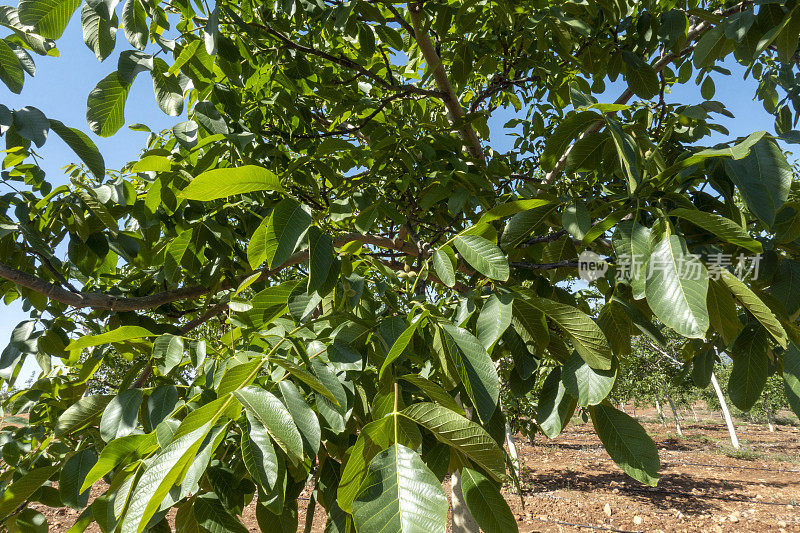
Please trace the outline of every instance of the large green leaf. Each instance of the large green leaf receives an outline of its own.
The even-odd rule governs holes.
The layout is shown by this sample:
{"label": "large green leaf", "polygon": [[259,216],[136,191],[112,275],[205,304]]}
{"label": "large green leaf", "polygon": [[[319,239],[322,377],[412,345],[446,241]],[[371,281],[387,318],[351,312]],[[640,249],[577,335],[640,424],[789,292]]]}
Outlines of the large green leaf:
{"label": "large green leaf", "polygon": [[182,337],[175,335],[165,334],[158,337],[153,345],[153,357],[159,364],[160,371],[164,374],[168,374],[174,368],[180,364],[184,355],[184,345]]}
{"label": "large green leaf", "polygon": [[302,437],[297,427],[292,420],[292,416],[281,401],[271,393],[257,386],[246,386],[233,393],[250,414],[264,426],[275,441],[293,461],[303,461],[303,448]]}
{"label": "large green leaf", "polygon": [[633,93],[641,98],[648,99],[658,94],[659,90],[659,82],[657,74],[653,68],[642,60],[639,56],[627,50],[622,50],[622,57],[626,65],[625,74],[625,79]]}
{"label": "large green leaf", "polygon": [[579,355],[593,368],[599,370],[607,370],[611,368],[612,353],[604,334],[598,325],[587,315],[574,307],[544,298],[533,297],[526,300],[531,305],[542,312],[562,329],[572,342]]}
{"label": "large green leaf", "polygon": [[169,67],[163,59],[159,58],[154,58],[154,67],[151,72],[152,79],[155,98],[157,103],[162,111],[168,115],[173,116],[177,116],[182,113],[184,104],[184,94],[183,89],[177,77],[168,75],[167,71]]}
{"label": "large green leaf", "polygon": [[717,279],[709,279],[708,303],[709,319],[711,325],[722,337],[726,345],[730,344],[734,341],[742,326],[738,314],[735,301],[730,291]]}
{"label": "large green leaf", "polygon": [[14,51],[9,45],[5,39],[0,39],[0,78],[13,93],[18,94],[21,92],[24,82],[24,70],[19,58]]}
{"label": "large green leaf", "polygon": [[380,531],[384,533],[444,533],[447,520],[448,503],[444,490],[435,475],[430,471],[416,452],[397,443],[389,449],[379,453],[369,465],[369,471],[353,504],[353,518],[357,531]]}
{"label": "large green leaf", "polygon": [[703,338],[709,326],[709,316],[707,306],[708,278],[707,270],[697,258],[690,254],[683,239],[672,234],[654,246],[647,264],[646,296],[648,304],[660,321],[683,336],[691,338]]}
{"label": "large green leaf", "polygon": [[502,281],[506,281],[509,276],[509,269],[507,260],[503,253],[496,245],[480,236],[474,235],[459,235],[454,239],[453,243],[465,261],[482,274],[491,279]]}
{"label": "large green leaf", "polygon": [[142,456],[156,450],[158,446],[155,432],[148,434],[135,434],[117,439],[107,444],[101,452],[95,464],[86,476],[81,487],[80,492],[84,491],[125,461],[133,462],[129,459],[135,455]]}
{"label": "large green leaf", "polygon": [[733,367],[728,384],[728,393],[733,404],[743,411],[749,411],[758,400],[765,385],[769,374],[769,358],[768,353],[769,347],[766,330],[759,325],[747,327],[739,334],[730,351],[733,362]]}
{"label": "large green leaf", "polygon": [[726,270],[722,270],[720,279],[727,287],[730,291],[744,306],[764,327],[781,346],[785,348],[788,341],[786,333],[779,321],[772,312],[756,294],[740,280],[731,273]]}
{"label": "large green leaf", "polygon": [[84,336],[71,342],[65,349],[66,351],[75,350],[117,342],[122,342],[128,340],[155,336],[144,328],[137,326],[121,326],[113,330],[101,334]]}
{"label": "large green leaf", "polygon": [[735,184],[739,190],[745,203],[752,213],[762,221],[766,226],[771,227],[775,219],[776,214],[787,200],[792,179],[792,170],[779,146],[772,140],[764,138],[750,148],[750,152],[746,157],[739,159],[725,159],[724,164],[727,175]]}
{"label": "large green leaf", "polygon": [[543,170],[550,172],[554,168],[556,163],[563,155],[567,150],[571,142],[578,137],[590,126],[603,120],[603,116],[597,113],[590,111],[582,111],[584,112],[570,113],[563,119],[559,122],[557,127],[548,138],[541,156],[541,163]]}
{"label": "large green leaf", "polygon": [[607,397],[613,387],[617,372],[617,366],[612,360],[612,368],[608,370],[594,370],[574,351],[572,355],[566,362],[561,373],[561,379],[568,393],[577,399],[578,405],[585,407],[598,404]]}
{"label": "large green leaf", "polygon": [[461,488],[466,505],[480,528],[486,533],[512,533],[518,531],[518,525],[512,512],[495,482],[486,477],[478,471],[468,468],[463,468],[461,472]]}
{"label": "large green leaf", "polygon": [[101,80],[89,94],[87,101],[87,121],[92,131],[102,137],[108,137],[117,132],[125,123],[124,110],[130,87],[130,83],[126,81],[116,71],[111,73]]}
{"label": "large green leaf", "polygon": [[113,395],[94,395],[83,397],[71,405],[60,415],[54,429],[55,437],[65,436],[86,426],[102,413],[106,406],[114,397]]}
{"label": "large green leaf", "polygon": [[18,8],[20,22],[25,25],[36,27],[39,34],[48,39],[59,39],[66,28],[73,13],[81,3],[80,0],[20,0]]}
{"label": "large green leaf", "polygon": [[648,435],[644,429],[636,420],[606,404],[600,404],[590,408],[591,417],[596,432],[610,456],[620,467],[627,474],[641,482],[653,486],[657,484],[659,477],[660,462],[656,445]]}
{"label": "large green leaf", "polygon": [[461,415],[464,415],[464,411],[453,398],[444,388],[430,380],[425,378],[420,375],[410,374],[405,374],[397,378],[405,381],[420,389],[424,395],[440,405]]}
{"label": "large green leaf", "polygon": [[499,381],[496,369],[490,357],[481,343],[465,329],[445,323],[441,325],[441,342],[442,348],[458,373],[459,377],[475,407],[480,418],[483,422],[488,422],[497,407],[499,395]]}
{"label": "large green leaf", "polygon": [[448,287],[454,287],[456,280],[456,276],[457,261],[453,251],[449,246],[445,245],[435,251],[432,258],[434,269],[440,280]]}
{"label": "large green leaf", "polygon": [[247,417],[247,427],[242,430],[241,441],[242,459],[255,484],[270,490],[274,487],[279,478],[279,470],[282,466],[273,446],[267,429],[248,412]]}
{"label": "large green leaf", "polygon": [[100,434],[104,441],[109,442],[115,439],[129,435],[135,430],[138,424],[138,414],[142,401],[142,391],[139,389],[128,389],[122,391],[110,401],[104,410],[100,423]]}
{"label": "large green leaf", "polygon": [[762,253],[762,244],[750,236],[744,228],[732,221],[718,215],[697,209],[678,208],[670,212],[669,215],[682,218],[704,229],[726,241],[756,253]]}
{"label": "large green leaf", "polygon": [[143,473],[137,481],[130,497],[130,502],[120,529],[121,533],[141,533],[160,506],[169,492],[176,483],[180,483],[201,447],[206,437],[221,416],[228,414],[233,404],[230,397],[226,396],[213,401],[189,413],[176,431],[170,443],[151,459]]}
{"label": "large green leaf", "polygon": [[379,371],[379,378],[381,378],[386,370],[405,350],[419,326],[430,313],[425,311],[413,319],[411,325],[406,328],[397,338],[392,345]]}
{"label": "large green leaf", "polygon": [[577,405],[577,400],[568,394],[561,378],[561,367],[556,366],[549,373],[542,386],[537,407],[537,423],[547,438],[553,439],[558,436],[564,428],[571,417]]}
{"label": "large green leaf", "polygon": [[788,348],[783,355],[783,371],[784,387],[789,404],[791,408],[798,417],[800,417],[800,350],[795,343],[790,343]]}
{"label": "large green leaf", "polygon": [[650,229],[643,226],[637,222],[630,220],[625,220],[618,224],[612,238],[613,247],[617,258],[619,275],[629,283],[633,291],[634,298],[641,299],[645,297],[645,287],[647,275],[646,264],[651,252],[650,237]]}
{"label": "large green leaf", "polygon": [[502,451],[495,440],[479,425],[458,414],[446,408],[433,403],[421,402],[407,407],[401,411],[401,415],[417,423],[435,435],[437,439],[456,449],[487,471],[497,480],[504,480],[505,468]]}
{"label": "large green leaf", "polygon": [[392,442],[393,432],[393,417],[386,417],[366,424],[362,429],[354,445],[349,449],[347,459],[338,485],[337,492],[338,505],[345,511],[352,514],[354,500],[366,476],[369,463],[379,452],[388,448]]}
{"label": "large green leaf", "polygon": [[483,306],[479,315],[476,326],[477,336],[484,347],[488,350],[497,342],[507,328],[511,325],[513,297],[509,294],[499,294],[495,293],[490,296]]}
{"label": "large green leaf", "polygon": [[0,496],[0,516],[8,517],[51,477],[58,470],[59,466],[48,466],[44,467],[34,468],[8,486]]}
{"label": "large green leaf", "polygon": [[247,248],[248,261],[253,269],[258,268],[265,261],[270,268],[278,267],[288,260],[292,253],[299,244],[311,224],[311,217],[302,205],[294,200],[288,198],[279,202],[270,214],[255,231]]}
{"label": "large green leaf", "polygon": [[327,278],[334,260],[334,250],[332,237],[315,226],[309,228],[308,236],[309,244],[309,267],[308,292],[311,293],[322,287]]}
{"label": "large green leaf", "polygon": [[204,172],[194,178],[187,187],[182,190],[179,196],[191,200],[208,201],[240,194],[258,191],[283,191],[279,179],[272,171],[256,165],[246,165],[240,167],[215,169]]}
{"label": "large green leaf", "polygon": [[248,529],[222,505],[221,501],[213,494],[204,494],[197,497],[194,503],[194,511],[195,517],[202,530],[208,533],[249,533]]}
{"label": "large green leaf", "polygon": [[102,61],[112,53],[115,46],[117,26],[116,23],[116,16],[112,21],[104,18],[87,3],[83,7],[81,13],[81,22],[84,42],[90,50],[94,52],[98,60]]}
{"label": "large green leaf", "polygon": [[94,142],[84,133],[77,129],[68,127],[58,120],[53,119],[49,119],[50,127],[78,156],[86,165],[98,180],[103,180],[105,176],[105,163],[103,158]]}
{"label": "large green leaf", "polygon": [[149,32],[146,20],[147,15],[141,0],[126,0],[122,12],[122,29],[127,39],[131,45],[140,50],[144,49],[147,43]]}
{"label": "large green leaf", "polygon": [[83,485],[88,473],[90,472],[97,461],[97,456],[92,448],[86,448],[72,455],[64,464],[61,470],[59,481],[59,490],[63,503],[68,506],[77,509],[82,509],[87,505],[89,498],[89,490],[80,490]]}
{"label": "large green leaf", "polygon": [[284,403],[299,431],[303,439],[308,446],[310,451],[315,454],[319,451],[321,440],[321,428],[316,414],[307,403],[298,389],[290,380],[284,380],[279,383],[279,387]]}

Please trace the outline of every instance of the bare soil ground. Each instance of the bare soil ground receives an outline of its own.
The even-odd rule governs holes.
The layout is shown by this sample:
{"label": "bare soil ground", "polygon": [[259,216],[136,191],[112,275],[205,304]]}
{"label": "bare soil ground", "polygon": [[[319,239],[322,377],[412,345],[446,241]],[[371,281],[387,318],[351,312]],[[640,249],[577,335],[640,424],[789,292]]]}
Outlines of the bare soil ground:
{"label": "bare soil ground", "polygon": [[[673,427],[664,428],[651,411],[636,413],[658,446],[662,463],[661,480],[656,488],[647,487],[626,476],[609,458],[589,424],[573,423],[555,440],[538,439],[533,444],[518,436],[516,440],[522,461],[521,495],[507,485],[504,492],[522,532],[581,532],[598,531],[639,532],[800,531],[800,428],[784,425],[771,434],[764,425],[737,422],[737,429],[743,450],[736,452],[730,447],[727,431],[719,414],[702,412],[699,422],[684,420],[683,437],[678,436]],[[77,519],[78,511],[40,508],[46,515],[52,532],[65,532]],[[250,531],[259,531],[252,504],[241,518]],[[313,533],[322,533],[325,525],[325,511],[317,505]],[[307,487],[300,499],[300,528],[304,522],[309,493]],[[99,531],[94,525],[86,531]]]}

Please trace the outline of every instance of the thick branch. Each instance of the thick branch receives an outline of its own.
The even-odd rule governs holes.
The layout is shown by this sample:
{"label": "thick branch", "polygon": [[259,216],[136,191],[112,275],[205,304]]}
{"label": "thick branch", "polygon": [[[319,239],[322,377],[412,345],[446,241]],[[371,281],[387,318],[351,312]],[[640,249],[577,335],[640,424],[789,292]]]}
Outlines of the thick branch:
{"label": "thick branch", "polygon": [[570,260],[566,260],[562,261],[549,263],[540,263],[518,262],[510,262],[509,265],[512,268],[532,270],[552,270],[562,268],[576,268],[580,265],[578,261]]}
{"label": "thick branch", "polygon": [[415,3],[408,6],[410,13],[416,41],[429,68],[433,69],[433,76],[439,90],[445,94],[444,103],[450,115],[451,122],[455,124],[460,122],[464,123],[460,130],[471,154],[475,158],[485,164],[481,143],[475,131],[469,123],[465,123],[465,113],[450,83],[441,60],[429,36],[422,26],[421,15],[421,3]]}

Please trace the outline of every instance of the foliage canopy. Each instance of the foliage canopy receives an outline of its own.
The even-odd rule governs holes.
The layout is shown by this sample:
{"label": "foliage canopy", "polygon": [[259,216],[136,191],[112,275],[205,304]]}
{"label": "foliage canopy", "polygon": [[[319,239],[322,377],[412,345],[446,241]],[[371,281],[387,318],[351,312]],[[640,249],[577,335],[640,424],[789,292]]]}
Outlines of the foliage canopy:
{"label": "foliage canopy", "polygon": [[[313,0],[241,1],[21,0],[18,7],[0,7],[0,24],[11,32],[0,41],[0,79],[17,94],[36,69],[31,55],[56,55],[56,41],[79,8],[85,43],[102,62],[118,46],[126,49],[87,98],[87,122],[94,134],[111,136],[125,124],[126,99],[135,77],[152,78],[155,101],[166,114],[189,116],[169,131],[152,132],[141,158],[112,173],[88,135],[30,107],[12,111],[0,104],[0,131],[6,140],[0,218],[0,289],[7,303],[21,297],[32,318],[18,325],[0,360],[0,379],[13,387],[24,360],[33,356],[44,371],[30,387],[16,391],[4,404],[0,513],[10,528],[31,531],[31,502],[82,509],[75,532],[95,521],[103,531],[130,533],[168,528],[165,515],[174,506],[178,531],[246,531],[236,517],[256,497],[258,521],[264,531],[297,531],[297,496],[310,479],[331,531],[444,531],[447,505],[440,482],[448,472],[462,469],[465,502],[485,532],[514,529],[498,488],[507,478],[501,384],[524,396],[535,387],[539,364],[549,367],[538,404],[537,427],[550,438],[559,434],[578,404],[585,408],[610,456],[633,478],[655,485],[659,467],[656,447],[638,423],[605,401],[637,334],[663,343],[662,326],[681,336],[683,362],[705,372],[710,350],[726,351],[734,360],[728,392],[737,408],[751,408],[771,374],[783,374],[789,403],[800,413],[800,284],[800,202],[785,146],[799,141],[798,33],[800,9],[795,1],[432,1],[411,3]],[[714,80],[732,75],[721,62],[742,64],[758,86],[756,96],[775,117],[774,134],[761,131],[711,147],[703,142],[713,132],[730,135],[714,118],[731,112],[715,98]],[[56,186],[37,164],[37,152],[52,132],[69,145],[83,164],[68,168],[69,183]],[[578,253],[591,250],[612,264],[608,275],[578,286]],[[740,279],[719,259],[762,253],[759,274]],[[668,102],[672,87],[693,82],[701,87],[702,103]],[[505,154],[492,148],[489,125],[516,138]],[[88,488],[103,479],[109,489],[89,505]],[[615,102],[597,101],[607,86],[623,88]],[[489,120],[509,108],[517,112],[502,128]]]}

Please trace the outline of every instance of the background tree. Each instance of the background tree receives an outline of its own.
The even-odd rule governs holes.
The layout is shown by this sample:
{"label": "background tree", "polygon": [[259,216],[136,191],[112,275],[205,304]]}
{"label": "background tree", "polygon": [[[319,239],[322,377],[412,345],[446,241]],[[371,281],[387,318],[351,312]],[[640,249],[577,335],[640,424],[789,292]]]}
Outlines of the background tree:
{"label": "background tree", "polygon": [[[45,372],[5,402],[6,413],[29,415],[2,429],[4,467],[0,512],[9,524],[30,519],[29,501],[83,509],[76,530],[96,521],[103,530],[130,533],[168,528],[167,512],[176,507],[175,527],[182,531],[243,531],[237,516],[253,498],[262,530],[297,530],[297,496],[309,481],[333,531],[444,531],[448,507],[441,481],[449,471],[454,478],[454,530],[515,531],[516,521],[498,491],[507,474],[497,361],[509,361],[522,381],[547,368],[536,410],[538,426],[557,436],[577,404],[589,415],[604,447],[625,472],[645,484],[658,482],[658,450],[640,425],[605,401],[639,331],[651,331],[655,320],[691,341],[684,356],[708,374],[702,355],[716,347],[734,358],[728,388],[733,404],[747,411],[757,402],[770,371],[782,373],[791,406],[800,412],[797,246],[800,229],[794,173],[782,148],[798,140],[797,41],[800,13],[794,3],[714,2],[392,2],[288,0],[273,3],[134,0],[112,1],[22,0],[17,8],[4,6],[0,23],[11,32],[0,43],[0,80],[19,93],[36,54],[49,54],[79,6],[86,44],[101,61],[118,44],[127,49],[87,98],[87,119],[92,132],[109,137],[125,123],[125,102],[134,76],[150,76],[158,105],[171,116],[188,109],[189,120],[152,135],[139,160],[110,173],[89,137],[32,107],[12,111],[0,105],[0,130],[6,139],[0,236],[0,288],[7,302],[22,297],[32,319],[18,327],[0,360],[0,379],[13,386],[24,359],[35,356]],[[726,132],[713,117],[730,112],[714,96],[711,72],[728,73],[716,63],[732,56],[760,83],[757,96],[776,118],[774,135],[761,131],[711,147],[702,142],[711,131]],[[37,150],[52,132],[65,140],[84,164],[69,170],[70,184],[56,187],[37,165]],[[570,284],[584,250],[609,258],[613,268],[584,291]],[[519,136],[513,149],[500,154],[489,141],[489,120],[499,108],[520,111],[504,128]],[[129,362],[115,389],[87,395],[88,381],[105,365],[118,365],[112,354]],[[666,102],[672,86],[700,83],[704,103]],[[737,277],[734,257],[764,253],[760,274]],[[594,97],[616,81],[622,92],[611,104]],[[89,505],[88,487],[106,478],[107,491]]]}

